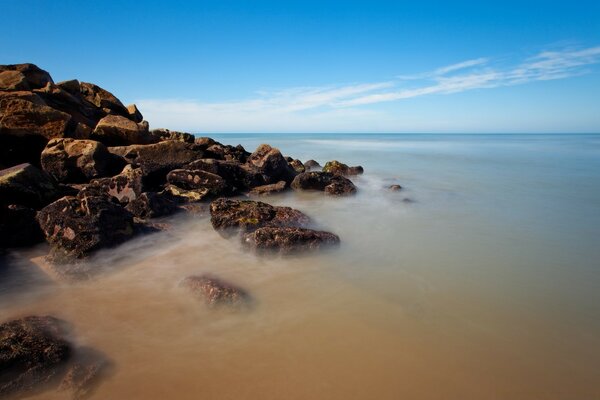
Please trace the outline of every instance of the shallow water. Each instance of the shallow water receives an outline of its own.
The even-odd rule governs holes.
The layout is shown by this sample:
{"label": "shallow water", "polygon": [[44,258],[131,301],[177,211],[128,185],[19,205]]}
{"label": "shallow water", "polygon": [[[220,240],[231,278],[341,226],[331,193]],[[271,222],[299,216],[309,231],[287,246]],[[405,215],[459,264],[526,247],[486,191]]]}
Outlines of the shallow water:
{"label": "shallow water", "polygon": [[[91,399],[484,399],[600,399],[600,135],[230,135],[215,137],[226,144],[243,144],[248,150],[267,142],[304,161],[312,157],[322,163],[332,158],[365,167],[365,175],[353,179],[360,190],[356,197],[335,199],[315,193],[288,193],[267,199],[270,203],[295,207],[311,215],[318,227],[340,234],[342,245],[339,249],[299,257],[267,258],[245,253],[236,241],[223,239],[213,231],[207,217],[182,215],[170,219],[174,229],[139,239],[98,255],[95,262],[110,268],[92,281],[73,284],[57,283],[26,260],[45,251],[45,247],[12,255],[17,260],[0,271],[0,314],[3,320],[28,314],[52,314],[73,323],[76,340],[105,354],[113,364],[112,374],[95,389]],[[254,298],[253,308],[242,312],[208,310],[177,285],[184,277],[208,271],[247,289]],[[49,391],[36,399],[63,399],[67,394]],[[405,189],[388,193],[384,187],[399,182]]]}

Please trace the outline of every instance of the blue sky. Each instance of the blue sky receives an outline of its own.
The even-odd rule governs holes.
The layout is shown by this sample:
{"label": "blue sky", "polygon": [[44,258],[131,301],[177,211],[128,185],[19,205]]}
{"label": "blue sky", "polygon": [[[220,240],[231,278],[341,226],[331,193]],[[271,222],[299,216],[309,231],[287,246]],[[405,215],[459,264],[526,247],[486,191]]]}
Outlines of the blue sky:
{"label": "blue sky", "polygon": [[127,103],[136,102],[152,126],[203,132],[600,132],[600,1],[403,2],[365,1],[123,1],[117,2],[0,0],[3,33],[0,37],[0,63],[34,62],[51,73],[56,81],[74,78],[100,84]]}

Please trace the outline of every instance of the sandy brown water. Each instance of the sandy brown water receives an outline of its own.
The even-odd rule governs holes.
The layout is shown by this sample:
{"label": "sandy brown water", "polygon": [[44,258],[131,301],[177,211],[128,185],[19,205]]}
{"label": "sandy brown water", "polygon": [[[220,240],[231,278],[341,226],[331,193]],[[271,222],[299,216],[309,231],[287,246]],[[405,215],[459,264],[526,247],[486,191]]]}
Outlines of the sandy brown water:
{"label": "sandy brown water", "polygon": [[[360,195],[344,199],[329,199],[317,193],[280,195],[267,200],[273,204],[289,205],[308,213],[318,227],[338,233],[343,241],[339,249],[297,257],[261,257],[246,253],[236,241],[224,239],[213,231],[206,216],[179,215],[167,220],[173,224],[172,230],[144,237],[98,255],[94,262],[107,271],[88,282],[56,283],[27,261],[8,264],[2,277],[0,311],[3,320],[30,314],[52,314],[72,323],[76,342],[100,351],[110,359],[113,368],[89,398],[98,399],[592,399],[600,398],[600,313],[598,269],[599,251],[588,234],[597,232],[591,224],[578,223],[578,214],[546,219],[545,211],[554,216],[553,205],[537,201],[530,186],[507,183],[495,176],[492,183],[467,166],[462,173],[446,168],[420,170],[407,168],[401,173],[367,157],[364,176],[356,179]],[[239,311],[209,310],[178,285],[185,276],[205,272],[215,274],[248,290],[254,298],[251,309]],[[406,190],[391,194],[382,189],[390,179],[405,182]],[[65,393],[50,391],[33,398],[42,399],[68,399]],[[43,248],[13,255],[23,260],[44,252]],[[548,208],[538,216],[533,209]],[[402,202],[407,196],[417,202]],[[559,233],[554,223],[564,227]]]}

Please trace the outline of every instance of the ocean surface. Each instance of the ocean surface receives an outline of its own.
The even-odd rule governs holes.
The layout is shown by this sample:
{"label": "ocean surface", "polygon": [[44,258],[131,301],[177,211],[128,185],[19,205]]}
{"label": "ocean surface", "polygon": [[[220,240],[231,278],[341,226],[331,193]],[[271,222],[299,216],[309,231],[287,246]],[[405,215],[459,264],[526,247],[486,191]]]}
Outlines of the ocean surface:
{"label": "ocean surface", "polygon": [[[110,371],[91,394],[90,399],[472,399],[583,400],[600,399],[600,135],[276,134],[226,134],[212,137],[227,144],[241,144],[250,151],[265,142],[298,159],[335,160],[364,167],[365,174],[352,179],[360,190],[355,197],[331,198],[318,193],[287,193],[263,199],[273,204],[292,206],[310,215],[317,227],[337,233],[343,242],[339,249],[295,257],[261,257],[245,252],[236,240],[224,239],[214,232],[206,215],[179,215],[167,219],[174,227],[164,232],[139,238],[116,249],[100,252],[93,262],[107,271],[90,281],[75,283],[56,282],[28,259],[44,254],[45,246],[12,254],[12,262],[0,271],[0,314],[3,319],[31,314],[51,314],[71,322],[76,343],[98,350],[110,360]],[[209,310],[178,286],[188,274],[213,273],[248,290],[254,299],[253,308],[243,311]],[[46,392],[35,399],[67,399],[65,392]],[[399,183],[404,189],[394,193],[385,188]]]}

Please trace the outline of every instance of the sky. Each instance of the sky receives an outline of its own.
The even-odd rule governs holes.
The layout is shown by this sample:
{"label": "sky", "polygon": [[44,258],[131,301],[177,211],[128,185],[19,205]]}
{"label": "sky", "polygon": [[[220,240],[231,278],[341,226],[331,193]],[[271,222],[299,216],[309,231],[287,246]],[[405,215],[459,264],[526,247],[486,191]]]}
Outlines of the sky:
{"label": "sky", "polygon": [[56,82],[74,78],[102,86],[126,103],[136,103],[153,128],[164,127],[198,133],[250,132],[281,133],[291,132],[574,133],[600,133],[600,1],[357,1],[226,1],[142,1],[0,0],[2,19],[0,41],[0,64],[31,62],[50,72]]}

